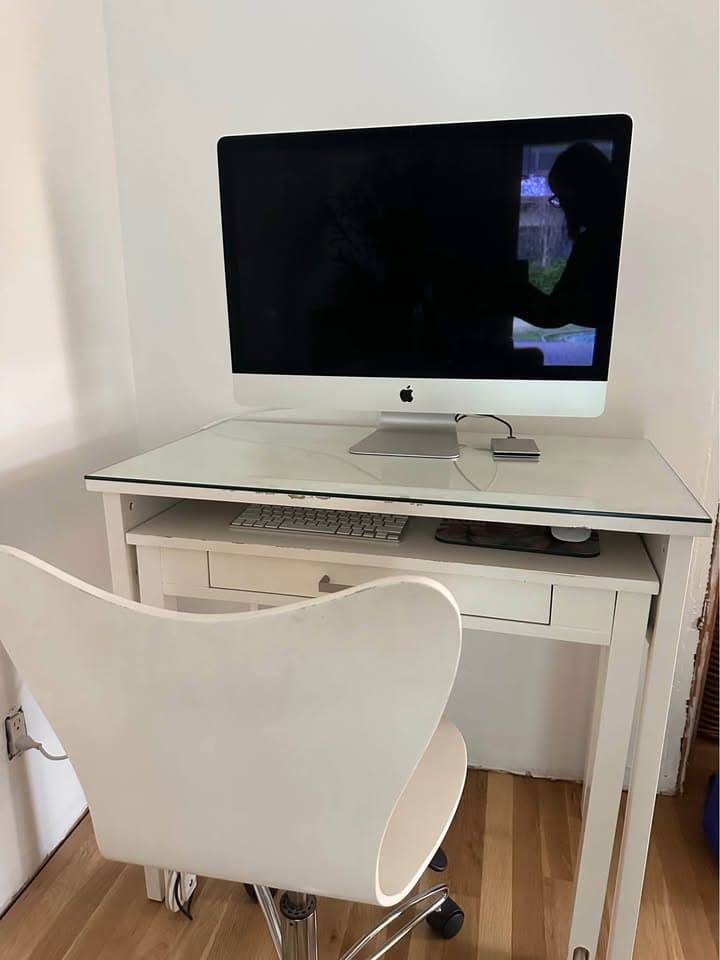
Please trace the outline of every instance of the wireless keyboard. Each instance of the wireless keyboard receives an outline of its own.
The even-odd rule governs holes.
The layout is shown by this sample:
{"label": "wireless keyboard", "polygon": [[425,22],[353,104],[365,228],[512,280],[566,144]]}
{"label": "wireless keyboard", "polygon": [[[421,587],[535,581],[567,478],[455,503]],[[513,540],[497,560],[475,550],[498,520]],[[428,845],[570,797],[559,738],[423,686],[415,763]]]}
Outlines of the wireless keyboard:
{"label": "wireless keyboard", "polygon": [[292,533],[327,535],[348,539],[370,539],[389,542],[399,542],[409,520],[408,516],[279,506],[249,505],[230,523],[233,527]]}

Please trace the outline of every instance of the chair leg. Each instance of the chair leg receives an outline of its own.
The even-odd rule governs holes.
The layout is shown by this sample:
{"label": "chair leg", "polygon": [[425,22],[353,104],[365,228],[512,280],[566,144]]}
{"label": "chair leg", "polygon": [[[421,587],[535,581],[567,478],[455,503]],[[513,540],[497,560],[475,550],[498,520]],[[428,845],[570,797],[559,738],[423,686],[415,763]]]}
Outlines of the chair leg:
{"label": "chair leg", "polygon": [[444,872],[448,866],[448,858],[442,847],[439,847],[428,865],[429,869],[435,872]]}
{"label": "chair leg", "polygon": [[274,889],[263,886],[252,886],[253,897],[259,905],[263,913],[278,959],[283,960],[282,941],[282,924],[280,916],[273,897]]}
{"label": "chair leg", "polygon": [[422,904],[422,909],[384,942],[377,950],[368,956],[365,960],[378,960],[408,934],[423,920],[435,911],[441,909],[448,896],[448,888],[442,884],[416,894],[403,901],[391,910],[375,927],[359,940],[343,954],[340,960],[353,960],[373,940],[385,929],[405,914],[409,910]]}
{"label": "chair leg", "polygon": [[[464,912],[461,906],[448,896],[440,907],[427,916],[427,923],[434,931],[446,939],[451,939],[459,933],[464,923]],[[431,871],[438,872],[444,872],[448,866],[448,858],[443,848],[439,847],[436,851],[428,866]]]}
{"label": "chair leg", "polygon": [[445,939],[451,939],[459,933],[464,923],[464,911],[453,899],[448,896],[440,907],[427,916],[427,922],[431,929]]}
{"label": "chair leg", "polygon": [[316,898],[310,895],[288,891],[281,896],[279,907],[281,922],[281,960],[318,960]]}

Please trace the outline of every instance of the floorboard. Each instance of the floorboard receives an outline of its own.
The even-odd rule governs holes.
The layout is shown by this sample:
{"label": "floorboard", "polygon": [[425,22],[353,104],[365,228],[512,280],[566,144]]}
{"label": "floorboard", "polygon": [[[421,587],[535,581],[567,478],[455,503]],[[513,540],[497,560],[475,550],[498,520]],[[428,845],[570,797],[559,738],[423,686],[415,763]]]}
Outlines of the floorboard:
{"label": "floorboard", "polygon": [[[467,918],[462,933],[452,941],[439,941],[424,924],[391,954],[397,960],[563,960],[572,900],[572,880],[580,831],[580,790],[579,785],[474,771],[469,776],[463,800],[445,844],[451,864],[446,875],[453,896],[463,905]],[[0,958],[11,960],[235,960],[239,957],[273,960],[274,952],[257,906],[248,901],[243,886],[202,878],[194,901],[192,922],[145,899],[141,868],[106,862],[96,849],[90,818],[85,818],[0,921]],[[717,746],[698,740],[683,797],[658,799],[634,960],[707,960],[718,955],[718,867],[705,845],[701,828],[701,814],[708,774],[717,767]],[[337,901],[323,901],[319,914],[319,940],[323,958],[335,958],[379,918],[381,910]],[[607,911],[598,952],[601,959],[607,939]],[[421,886],[435,884],[439,876],[428,872]]]}

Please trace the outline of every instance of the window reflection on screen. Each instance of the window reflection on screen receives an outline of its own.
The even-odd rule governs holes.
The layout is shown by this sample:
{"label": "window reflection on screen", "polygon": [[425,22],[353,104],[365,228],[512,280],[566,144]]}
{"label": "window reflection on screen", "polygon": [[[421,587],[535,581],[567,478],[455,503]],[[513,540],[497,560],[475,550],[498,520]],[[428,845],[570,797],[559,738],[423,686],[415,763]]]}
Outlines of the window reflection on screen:
{"label": "window reflection on screen", "polygon": [[[564,271],[572,248],[572,244],[563,210],[554,199],[548,180],[549,173],[558,157],[570,147],[571,143],[527,144],[523,150],[517,258],[528,263],[528,281],[545,294],[552,293]],[[544,329],[516,316],[513,321],[513,344],[516,349],[535,348],[542,350],[545,366],[592,366],[596,335],[595,330],[577,324],[569,323],[555,329]],[[592,140],[592,144],[612,162],[612,142],[605,140]]]}

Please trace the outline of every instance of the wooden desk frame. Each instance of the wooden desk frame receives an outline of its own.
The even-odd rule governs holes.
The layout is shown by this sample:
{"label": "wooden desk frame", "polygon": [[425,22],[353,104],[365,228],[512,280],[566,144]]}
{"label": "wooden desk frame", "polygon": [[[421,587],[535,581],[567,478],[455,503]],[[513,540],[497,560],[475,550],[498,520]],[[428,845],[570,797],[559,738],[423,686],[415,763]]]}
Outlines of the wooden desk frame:
{"label": "wooden desk frame", "polygon": [[[123,596],[172,607],[178,596],[232,599],[252,604],[280,603],[391,573],[414,572],[437,577],[454,592],[467,628],[598,645],[600,659],[583,792],[583,819],[567,960],[595,957],[632,721],[639,695],[639,719],[607,951],[608,960],[631,960],[690,566],[693,537],[710,535],[712,521],[659,454],[647,440],[543,437],[543,459],[532,470],[495,467],[483,441],[463,444],[458,463],[373,457],[372,469],[346,453],[365,433],[364,427],[289,421],[259,422],[252,418],[218,422],[194,434],[88,476],[87,488],[103,494],[114,590]],[[408,514],[412,519],[405,539],[391,550],[344,541],[315,545],[302,539],[227,530],[229,519],[240,502]],[[438,518],[462,518],[516,524],[589,526],[601,531],[602,556],[594,561],[452,547],[435,543],[431,531]],[[161,872],[147,869],[148,895],[162,897]],[[649,645],[643,690],[638,682],[646,637]]]}
{"label": "wooden desk frame", "polygon": [[[561,622],[537,624],[490,617],[467,616],[464,623],[471,628],[514,633],[552,635],[570,642],[593,642],[602,648],[583,796],[583,820],[567,960],[595,956],[604,902],[644,644],[647,636],[650,642],[645,680],[641,695],[640,718],[611,921],[607,960],[630,960],[634,942],[690,562],[693,533],[701,531],[695,523],[610,518],[597,518],[596,528],[642,532],[661,587],[649,631],[648,624],[652,596],[659,586],[626,584],[620,588],[605,578],[576,576],[570,588],[567,573],[559,572],[557,558],[544,557],[532,574],[555,591],[577,590],[569,609],[570,626]],[[166,607],[175,603],[171,590],[192,596],[217,596],[222,589],[225,597],[251,603],[288,602],[281,583],[275,593],[217,588],[187,576],[172,588],[163,572],[163,555],[170,551],[230,557],[237,549],[225,542],[175,539],[174,543],[133,530],[182,500],[298,504],[297,498],[286,494],[88,479],[88,489],[102,491],[114,591],[121,595]],[[517,523],[560,522],[567,518],[498,510],[389,502],[303,497],[303,505],[382,512],[402,512],[425,517],[463,516]],[[611,619],[603,626],[582,621],[588,598],[592,598],[602,619],[608,600],[598,601],[599,592],[613,595]],[[518,554],[513,563],[514,576],[502,565],[484,566],[481,572],[504,584],[527,566],[527,554]],[[148,895],[160,899],[163,895],[160,872],[147,868]],[[435,576],[439,567],[425,556],[424,571]],[[277,549],[277,556],[287,557],[293,546]],[[479,575],[479,569],[468,569],[467,576]]]}

